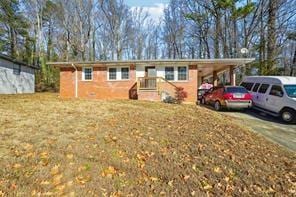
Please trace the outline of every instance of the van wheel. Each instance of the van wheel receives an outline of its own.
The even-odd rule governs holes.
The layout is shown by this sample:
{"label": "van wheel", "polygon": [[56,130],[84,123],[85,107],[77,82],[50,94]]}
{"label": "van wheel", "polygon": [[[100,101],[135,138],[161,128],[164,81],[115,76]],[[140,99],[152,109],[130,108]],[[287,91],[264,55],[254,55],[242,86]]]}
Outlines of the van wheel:
{"label": "van wheel", "polygon": [[287,108],[285,110],[284,108],[281,112],[281,118],[284,122],[289,123],[291,123],[295,121],[296,117],[296,112],[294,110]]}
{"label": "van wheel", "polygon": [[221,109],[221,105],[219,101],[216,101],[214,105],[214,107],[216,111],[220,111]]}

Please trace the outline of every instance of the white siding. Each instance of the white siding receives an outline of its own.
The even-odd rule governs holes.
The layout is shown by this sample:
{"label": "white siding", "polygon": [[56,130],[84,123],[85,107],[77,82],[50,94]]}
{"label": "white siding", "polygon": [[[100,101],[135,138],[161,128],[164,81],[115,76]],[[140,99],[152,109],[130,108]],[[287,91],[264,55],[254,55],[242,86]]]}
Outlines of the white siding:
{"label": "white siding", "polygon": [[6,94],[27,93],[34,93],[35,91],[35,77],[34,72],[36,71],[32,68],[25,66],[21,66],[21,71],[19,75],[13,73],[13,63],[9,61],[1,59],[0,60],[0,94]]}
{"label": "white siding", "polygon": [[[137,79],[139,77],[144,77],[145,75],[145,68],[146,66],[144,65],[137,65],[136,68],[136,75]],[[156,67],[157,77],[161,77],[165,78],[165,66],[157,66],[156,64],[155,69]],[[177,81],[178,75],[178,66],[185,66],[183,65],[171,65],[174,67],[174,71],[175,81]],[[188,68],[189,70],[188,66],[186,66],[187,68],[187,76],[189,72]],[[146,65],[148,66],[150,65]],[[168,66],[170,66],[169,64]],[[187,77],[189,77],[188,75]]]}
{"label": "white siding", "polygon": [[145,66],[143,65],[137,65],[136,68],[136,78],[141,77],[145,77]]}

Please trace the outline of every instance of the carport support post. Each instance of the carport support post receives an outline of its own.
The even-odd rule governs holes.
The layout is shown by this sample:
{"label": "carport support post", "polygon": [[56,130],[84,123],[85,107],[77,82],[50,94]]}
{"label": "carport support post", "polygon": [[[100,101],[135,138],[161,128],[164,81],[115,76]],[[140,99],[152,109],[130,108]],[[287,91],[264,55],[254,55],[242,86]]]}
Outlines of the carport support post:
{"label": "carport support post", "polygon": [[237,85],[236,84],[236,82],[234,70],[234,66],[232,65],[229,66],[229,70],[230,84],[233,86]]}
{"label": "carport support post", "polygon": [[218,80],[217,71],[213,71],[213,85],[216,86],[218,85]]}

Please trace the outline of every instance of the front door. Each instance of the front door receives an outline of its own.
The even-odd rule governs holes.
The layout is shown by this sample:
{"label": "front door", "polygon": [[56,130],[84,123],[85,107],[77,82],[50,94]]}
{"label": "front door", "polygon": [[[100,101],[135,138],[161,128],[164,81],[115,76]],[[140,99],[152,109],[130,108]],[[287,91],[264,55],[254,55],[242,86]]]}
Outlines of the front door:
{"label": "front door", "polygon": [[147,66],[149,67],[145,67],[145,73],[146,77],[156,77],[156,68],[153,66]]}
{"label": "front door", "polygon": [[149,66],[145,67],[145,78],[146,76],[145,84],[148,89],[156,89],[156,79],[157,73],[156,75],[156,70],[155,66]]}

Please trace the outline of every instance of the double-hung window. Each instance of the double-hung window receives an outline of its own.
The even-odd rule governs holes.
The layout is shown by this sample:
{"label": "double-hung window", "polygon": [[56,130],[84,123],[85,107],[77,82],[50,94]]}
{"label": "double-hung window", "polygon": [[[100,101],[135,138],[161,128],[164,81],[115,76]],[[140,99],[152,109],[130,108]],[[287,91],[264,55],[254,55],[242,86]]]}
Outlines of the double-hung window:
{"label": "double-hung window", "polygon": [[174,67],[165,67],[165,78],[166,80],[170,80],[173,81],[174,79]]}
{"label": "double-hung window", "polygon": [[83,70],[82,80],[85,81],[91,81],[93,78],[93,68],[91,67],[84,67]]}
{"label": "double-hung window", "polygon": [[117,69],[115,68],[109,68],[108,72],[109,74],[109,80],[116,80],[117,78]]}
{"label": "double-hung window", "polygon": [[129,70],[130,72],[129,67],[109,67],[108,70],[108,76],[107,80],[113,81],[118,80],[129,80]]}
{"label": "double-hung window", "polygon": [[121,80],[124,80],[129,79],[129,68],[127,67],[122,67],[121,70]]}
{"label": "double-hung window", "polygon": [[178,80],[185,81],[183,80],[187,80],[187,67],[185,66],[181,66],[183,67],[178,67]]}

